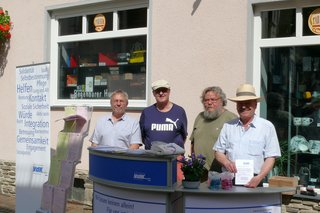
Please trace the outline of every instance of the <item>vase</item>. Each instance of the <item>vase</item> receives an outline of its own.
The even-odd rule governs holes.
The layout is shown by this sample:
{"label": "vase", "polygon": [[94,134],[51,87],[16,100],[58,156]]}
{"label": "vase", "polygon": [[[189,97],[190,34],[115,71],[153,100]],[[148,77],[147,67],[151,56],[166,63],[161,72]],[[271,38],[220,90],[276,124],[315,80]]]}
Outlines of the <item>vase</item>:
{"label": "vase", "polygon": [[200,181],[192,181],[182,180],[182,184],[184,188],[189,189],[195,189],[199,188],[200,184]]}

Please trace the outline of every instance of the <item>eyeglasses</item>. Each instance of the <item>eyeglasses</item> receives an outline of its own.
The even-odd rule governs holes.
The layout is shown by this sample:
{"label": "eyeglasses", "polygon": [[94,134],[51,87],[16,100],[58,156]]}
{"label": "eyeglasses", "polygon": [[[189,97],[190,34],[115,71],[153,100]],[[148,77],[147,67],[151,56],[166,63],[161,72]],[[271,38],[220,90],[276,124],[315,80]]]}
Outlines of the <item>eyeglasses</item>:
{"label": "eyeglasses", "polygon": [[213,98],[209,99],[205,99],[204,102],[207,103],[209,102],[216,103],[222,98]]}
{"label": "eyeglasses", "polygon": [[159,88],[153,91],[158,94],[161,92],[164,93],[168,92],[169,89],[165,88]]}

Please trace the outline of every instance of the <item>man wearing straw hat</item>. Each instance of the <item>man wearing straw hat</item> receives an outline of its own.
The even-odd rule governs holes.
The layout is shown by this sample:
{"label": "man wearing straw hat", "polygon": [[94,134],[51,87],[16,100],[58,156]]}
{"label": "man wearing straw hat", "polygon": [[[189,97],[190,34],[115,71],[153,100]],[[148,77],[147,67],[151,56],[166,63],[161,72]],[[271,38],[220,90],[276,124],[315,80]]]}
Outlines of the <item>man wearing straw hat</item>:
{"label": "man wearing straw hat", "polygon": [[255,89],[251,84],[242,84],[237,90],[236,97],[228,99],[236,103],[237,111],[239,115],[239,118],[230,121],[224,124],[218,139],[213,148],[214,149],[216,158],[223,167],[223,169],[233,173],[237,173],[236,160],[253,160],[253,166],[254,176],[244,185],[247,187],[254,188],[261,185],[263,180],[273,167],[276,158],[281,156],[279,144],[275,128],[273,124],[267,120],[259,117],[255,113],[258,101],[260,101],[260,97],[256,96]]}

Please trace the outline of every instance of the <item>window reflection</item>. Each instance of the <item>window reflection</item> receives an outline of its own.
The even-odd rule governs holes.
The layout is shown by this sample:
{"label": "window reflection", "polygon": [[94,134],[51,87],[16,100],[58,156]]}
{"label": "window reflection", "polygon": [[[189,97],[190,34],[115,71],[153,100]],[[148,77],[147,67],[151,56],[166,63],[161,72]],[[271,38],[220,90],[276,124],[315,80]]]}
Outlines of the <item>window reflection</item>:
{"label": "window reflection", "polygon": [[[283,154],[287,158],[303,152],[308,154],[312,154],[311,145],[305,150],[299,150],[299,147],[292,147],[297,145],[293,144],[293,138],[297,136],[299,138],[304,138],[308,144],[315,140],[320,141],[320,45],[314,46],[289,47],[269,48],[262,48],[262,82],[266,82],[262,89],[264,92],[263,96],[267,98],[267,117],[275,126]],[[319,179],[320,167],[311,167],[311,173]],[[299,155],[299,162],[312,164],[305,155]],[[291,172],[297,175],[297,166],[292,165]]]}
{"label": "window reflection", "polygon": [[143,27],[147,27],[147,8],[140,8],[138,9],[126,10],[118,12],[119,18],[119,29],[126,29]]}
{"label": "window reflection", "polygon": [[80,16],[76,17],[68,18],[59,19],[59,36],[67,35],[80,34],[82,33],[82,17]]}
{"label": "window reflection", "polygon": [[295,28],[296,24],[295,15],[295,9],[288,9],[284,10],[266,11],[265,11],[261,13],[262,25],[262,38],[269,38],[288,37],[295,36]]}

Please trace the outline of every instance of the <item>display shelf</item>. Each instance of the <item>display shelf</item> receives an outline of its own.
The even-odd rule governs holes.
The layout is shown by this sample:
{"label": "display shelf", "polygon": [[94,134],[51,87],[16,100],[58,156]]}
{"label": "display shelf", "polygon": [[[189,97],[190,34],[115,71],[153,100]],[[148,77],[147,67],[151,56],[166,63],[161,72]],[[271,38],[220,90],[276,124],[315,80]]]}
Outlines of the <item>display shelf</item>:
{"label": "display shelf", "polygon": [[[304,185],[310,183],[310,180],[316,180],[318,188],[320,177],[320,126],[320,117],[318,116],[320,109],[315,104],[319,101],[317,95],[319,87],[317,82],[320,76],[318,71],[318,67],[314,67],[315,63],[313,63],[315,58],[319,59],[317,55],[308,54],[310,55],[302,55],[302,61],[299,60],[296,67],[296,71],[294,75],[293,90],[292,106],[293,122],[294,127],[292,132],[293,136],[299,135],[305,138],[305,142],[299,142],[305,144],[300,147],[297,152],[292,152],[293,159],[291,168],[293,168],[293,175],[303,176],[300,171],[304,169],[309,171],[307,176],[306,174],[303,178],[308,180],[302,181]],[[312,145],[318,143],[319,145]],[[306,146],[308,148],[302,148]]]}
{"label": "display shelf", "polygon": [[[292,157],[293,161],[293,170],[292,174],[295,176],[299,176],[300,178],[300,184],[306,185],[310,184],[311,185],[316,185],[318,188],[320,185],[320,163],[319,165],[320,159],[320,154],[318,153],[310,153],[310,151],[303,152],[299,151],[297,152],[292,152],[290,153]],[[304,180],[304,183],[302,183],[301,179],[303,179],[302,169],[308,170],[307,174],[304,174],[308,180]],[[315,180],[315,183],[311,183],[311,180]]]}
{"label": "display shelf", "polygon": [[133,64],[128,64],[107,66],[98,66],[100,65],[92,66],[62,67],[63,72],[60,78],[61,85],[64,89],[60,95],[65,98],[78,99],[108,99],[113,91],[119,89],[126,91],[129,95],[129,99],[145,99],[146,93],[145,85],[146,77],[145,69],[147,64],[143,63],[135,63]]}
{"label": "display shelf", "polygon": [[300,198],[314,200],[320,201],[320,195],[312,196],[305,195],[301,194],[296,194],[292,196],[295,198]]}

